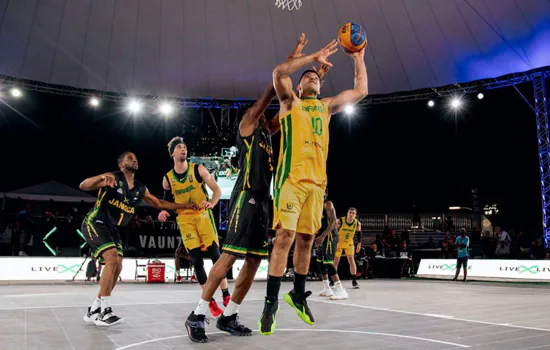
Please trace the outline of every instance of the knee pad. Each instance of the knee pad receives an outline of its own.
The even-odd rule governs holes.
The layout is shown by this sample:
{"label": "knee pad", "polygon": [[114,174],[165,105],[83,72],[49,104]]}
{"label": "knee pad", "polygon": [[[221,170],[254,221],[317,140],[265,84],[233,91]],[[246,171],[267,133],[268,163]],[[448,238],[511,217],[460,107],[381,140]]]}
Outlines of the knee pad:
{"label": "knee pad", "polygon": [[195,272],[195,274],[200,285],[204,285],[207,281],[207,277],[206,273],[204,269],[204,263],[202,255],[200,248],[196,248],[190,251],[191,260],[193,264]]}
{"label": "knee pad", "polygon": [[337,274],[337,272],[333,264],[328,263],[323,265],[325,269],[328,273],[329,277],[333,276]]}
{"label": "knee pad", "polygon": [[221,254],[220,253],[219,247],[214,243],[206,249],[213,263],[214,265],[220,257]]}

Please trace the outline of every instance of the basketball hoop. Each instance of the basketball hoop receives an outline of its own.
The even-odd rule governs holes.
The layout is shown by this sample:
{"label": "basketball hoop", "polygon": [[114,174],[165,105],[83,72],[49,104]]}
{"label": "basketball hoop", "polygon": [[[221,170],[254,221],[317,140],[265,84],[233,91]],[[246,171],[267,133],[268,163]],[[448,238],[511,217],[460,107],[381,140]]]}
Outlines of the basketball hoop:
{"label": "basketball hoop", "polygon": [[302,0],[276,0],[276,1],[275,5],[281,9],[286,9],[290,11],[295,10],[299,10],[302,4]]}

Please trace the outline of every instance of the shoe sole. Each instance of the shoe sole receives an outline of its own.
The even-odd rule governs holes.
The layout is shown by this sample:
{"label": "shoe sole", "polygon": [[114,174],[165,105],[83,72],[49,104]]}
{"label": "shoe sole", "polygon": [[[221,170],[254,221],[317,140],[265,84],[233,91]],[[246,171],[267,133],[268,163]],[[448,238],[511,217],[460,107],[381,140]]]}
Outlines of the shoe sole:
{"label": "shoe sole", "polygon": [[87,323],[95,323],[96,319],[97,321],[97,315],[94,319],[94,317],[88,317],[86,314],[83,318],[83,320]]}
{"label": "shoe sole", "polygon": [[95,321],[95,325],[99,327],[109,327],[121,324],[122,322],[123,324],[123,319],[119,319],[119,320],[113,323],[108,324],[100,322]]}
{"label": "shoe sole", "polygon": [[348,298],[350,296],[348,295],[344,296],[334,296],[330,297],[330,300],[343,300]]}
{"label": "shoe sole", "polygon": [[[273,334],[276,328],[276,321],[275,319],[273,323],[271,326],[271,330],[268,332],[262,332],[261,328],[262,330],[261,318],[258,322],[258,329],[260,334],[265,336]],[[280,305],[278,305],[277,312],[276,310],[275,314],[279,311],[280,307]]]}
{"label": "shoe sole", "polygon": [[227,332],[234,336],[252,336],[252,332],[237,332],[230,328],[217,325],[216,324],[217,329]]}
{"label": "shoe sole", "polygon": [[187,331],[188,338],[193,342],[198,343],[204,343],[208,342],[208,338],[200,340],[196,339],[191,336],[191,331],[189,327],[188,323],[186,320],[185,327]]}
{"label": "shoe sole", "polygon": [[302,311],[297,308],[292,300],[291,295],[290,297],[289,293],[287,293],[284,295],[284,299],[287,303],[288,304],[295,309],[297,314],[305,323],[310,325],[314,325],[314,323],[309,317],[309,316]]}

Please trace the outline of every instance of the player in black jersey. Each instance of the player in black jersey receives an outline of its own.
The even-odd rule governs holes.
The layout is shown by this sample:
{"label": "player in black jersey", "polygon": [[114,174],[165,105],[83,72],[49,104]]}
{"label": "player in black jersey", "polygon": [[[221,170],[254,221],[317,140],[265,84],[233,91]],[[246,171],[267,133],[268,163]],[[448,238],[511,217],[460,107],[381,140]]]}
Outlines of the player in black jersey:
{"label": "player in black jersey", "polygon": [[[317,248],[317,262],[322,275],[323,283],[323,290],[317,294],[335,300],[339,300],[348,298],[348,294],[344,289],[340,280],[336,269],[334,265],[334,258],[338,242],[338,231],[335,229],[338,221],[334,205],[328,198],[328,187],[325,191],[325,198],[323,210],[322,225],[315,240],[315,245]],[[334,283],[336,289],[334,293],[330,287],[329,276]]]}
{"label": "player in black jersey", "polygon": [[122,260],[123,254],[119,228],[127,225],[134,218],[136,208],[144,201],[148,204],[158,209],[167,209],[171,210],[197,208],[195,204],[178,204],[161,200],[151,194],[145,186],[133,178],[138,169],[138,162],[136,156],[130,152],[126,152],[118,157],[118,164],[120,171],[106,173],[85,179],[80,185],[80,189],[84,191],[98,191],[98,197],[94,207],[87,215],[82,224],[81,230],[90,246],[95,250],[94,255],[104,266],[100,282],[100,291],[84,318],[85,322],[94,323],[99,326],[111,326],[121,323],[122,319],[114,314],[109,304],[109,298],[122,269]]}
{"label": "player in black jersey", "polygon": [[252,335],[252,330],[239,323],[237,315],[239,307],[250,288],[253,282],[255,274],[263,258],[267,257],[268,202],[270,198],[269,189],[273,177],[271,135],[275,130],[267,122],[264,113],[276,93],[271,84],[264,92],[261,98],[245,112],[240,123],[236,139],[239,156],[239,173],[230,198],[228,229],[221,256],[210,271],[201,298],[197,307],[189,316],[186,322],[186,327],[189,339],[195,342],[207,342],[209,338],[205,334],[204,323],[208,303],[223,279],[238,257],[245,257],[245,262],[238,275],[231,300],[223,313],[217,320],[217,328],[238,336],[247,336]]}

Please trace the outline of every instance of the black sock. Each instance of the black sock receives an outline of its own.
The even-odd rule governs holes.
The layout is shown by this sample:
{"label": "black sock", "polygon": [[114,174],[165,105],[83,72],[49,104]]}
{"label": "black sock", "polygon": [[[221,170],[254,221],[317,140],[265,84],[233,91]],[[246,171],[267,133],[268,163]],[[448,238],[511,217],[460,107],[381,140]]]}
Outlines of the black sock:
{"label": "black sock", "polygon": [[281,277],[275,277],[270,275],[268,276],[267,287],[267,294],[266,298],[271,301],[273,302],[277,300],[278,298],[279,290],[281,282]]}
{"label": "black sock", "polygon": [[229,290],[227,287],[226,289],[222,289],[223,298],[224,297],[230,296]]}
{"label": "black sock", "polygon": [[304,295],[305,293],[306,275],[302,275],[295,272],[294,277],[294,288],[295,292],[299,295]]}
{"label": "black sock", "polygon": [[355,282],[356,282],[356,276],[354,275],[352,275],[352,281]]}

